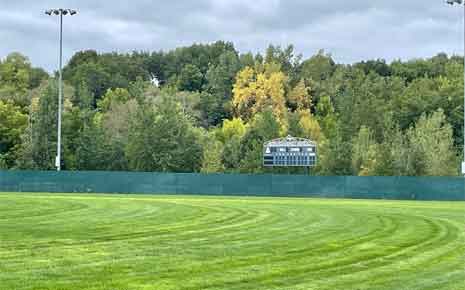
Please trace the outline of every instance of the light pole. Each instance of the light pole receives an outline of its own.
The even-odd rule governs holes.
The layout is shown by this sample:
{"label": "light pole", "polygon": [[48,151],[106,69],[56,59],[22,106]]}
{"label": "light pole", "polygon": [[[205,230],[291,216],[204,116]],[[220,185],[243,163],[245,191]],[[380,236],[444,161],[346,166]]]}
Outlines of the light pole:
{"label": "light pole", "polygon": [[[464,158],[462,164],[462,174],[465,175],[465,33],[464,35],[464,146],[463,150]],[[456,4],[464,6],[464,34],[465,32],[465,4],[463,0],[446,0],[447,3],[451,5],[455,5]]]}
{"label": "light pole", "polygon": [[78,11],[70,9],[65,9],[59,8],[61,9],[50,9],[45,11],[45,14],[52,16],[60,16],[60,25],[59,48],[59,80],[58,89],[59,93],[58,104],[58,111],[57,146],[57,155],[55,159],[55,164],[57,171],[61,171],[61,126],[62,104],[62,95],[63,91],[62,78],[62,42],[63,20],[63,16],[69,15],[71,16],[76,14]]}

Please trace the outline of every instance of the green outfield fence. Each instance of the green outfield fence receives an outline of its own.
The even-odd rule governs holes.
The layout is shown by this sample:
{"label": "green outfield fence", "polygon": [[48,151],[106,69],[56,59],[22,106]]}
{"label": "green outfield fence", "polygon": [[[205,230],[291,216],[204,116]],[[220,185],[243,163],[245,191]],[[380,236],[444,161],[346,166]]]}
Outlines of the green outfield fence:
{"label": "green outfield fence", "polygon": [[461,201],[465,200],[465,179],[460,177],[367,177],[335,176],[331,177],[296,175],[253,175],[231,174],[192,174],[121,172],[97,172],[81,171],[77,172],[67,171],[56,172],[52,171],[0,171],[0,192],[45,192],[68,193],[74,192],[81,193],[134,193],[157,194],[195,194],[218,195],[269,196],[344,198],[418,200],[440,200]]}

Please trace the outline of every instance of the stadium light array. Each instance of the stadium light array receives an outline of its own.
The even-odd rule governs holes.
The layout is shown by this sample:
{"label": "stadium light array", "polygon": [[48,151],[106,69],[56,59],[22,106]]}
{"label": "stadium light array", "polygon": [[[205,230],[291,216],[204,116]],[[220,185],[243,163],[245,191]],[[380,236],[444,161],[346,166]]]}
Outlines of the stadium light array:
{"label": "stadium light array", "polygon": [[57,171],[61,171],[61,126],[62,104],[62,95],[63,91],[62,78],[62,50],[63,20],[63,16],[69,15],[72,16],[77,14],[77,11],[72,9],[65,9],[59,8],[61,9],[49,9],[45,11],[45,14],[51,16],[60,16],[60,25],[59,48],[59,83],[58,87],[59,92],[58,103],[58,112],[57,147],[57,154],[55,160],[55,164]]}

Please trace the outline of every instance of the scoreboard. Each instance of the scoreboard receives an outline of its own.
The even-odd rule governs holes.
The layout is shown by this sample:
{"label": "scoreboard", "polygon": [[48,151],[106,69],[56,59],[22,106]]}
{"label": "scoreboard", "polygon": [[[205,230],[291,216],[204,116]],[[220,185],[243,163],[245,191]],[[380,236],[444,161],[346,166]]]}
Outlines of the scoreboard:
{"label": "scoreboard", "polygon": [[317,144],[311,140],[289,136],[287,137],[270,141],[264,144],[263,153],[263,165],[269,167],[312,167],[316,165],[317,161]]}

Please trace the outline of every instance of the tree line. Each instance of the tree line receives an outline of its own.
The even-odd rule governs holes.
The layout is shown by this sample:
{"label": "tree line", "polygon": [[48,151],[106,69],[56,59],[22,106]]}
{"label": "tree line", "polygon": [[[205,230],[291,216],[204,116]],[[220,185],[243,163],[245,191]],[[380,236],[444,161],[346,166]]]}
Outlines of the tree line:
{"label": "tree line", "polygon": [[[99,53],[91,49],[76,53],[64,67],[63,158],[63,168],[67,170],[100,170],[226,173],[304,173],[304,169],[266,168],[262,166],[263,142],[288,135],[312,139],[318,143],[319,160],[311,175],[458,175],[463,143],[463,58],[442,53],[428,59],[398,60],[388,63],[381,59],[338,65],[328,53],[321,51],[306,59],[295,53],[293,46],[283,47],[270,45],[263,54],[239,53],[232,43],[219,41],[211,44],[198,44],[169,51],[121,53]],[[27,57],[17,53],[12,53],[0,60],[0,169],[54,170],[58,100],[57,77],[31,65]]]}

